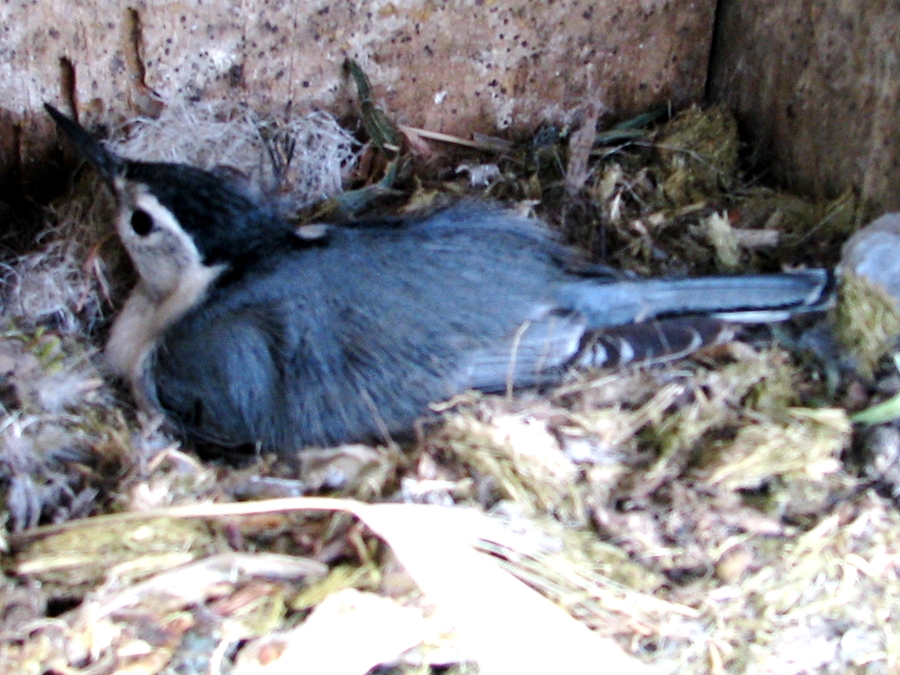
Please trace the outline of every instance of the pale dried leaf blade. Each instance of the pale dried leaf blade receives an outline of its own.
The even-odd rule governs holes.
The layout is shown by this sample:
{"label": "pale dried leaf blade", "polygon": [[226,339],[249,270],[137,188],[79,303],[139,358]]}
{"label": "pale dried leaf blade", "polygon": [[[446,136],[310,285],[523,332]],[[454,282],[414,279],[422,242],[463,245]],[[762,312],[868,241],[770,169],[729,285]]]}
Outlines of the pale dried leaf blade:
{"label": "pale dried leaf blade", "polygon": [[327,570],[324,565],[312,560],[278,554],[258,552],[251,554],[232,552],[218,554],[158,574],[146,580],[105,596],[101,595],[95,601],[92,616],[108,615],[117,610],[140,603],[146,595],[165,596],[171,598],[170,604],[174,607],[183,607],[204,600],[213,595],[218,584],[235,584],[241,576],[287,579],[315,578],[324,576]]}
{"label": "pale dried leaf blade", "polygon": [[395,661],[406,650],[419,644],[430,636],[428,623],[417,608],[401,606],[393,600],[353,589],[344,589],[333,594],[323,601],[303,624],[289,632],[257,639],[242,649],[234,670],[234,675],[292,675],[296,673],[315,673],[319,675],[364,675],[376,666]]}
{"label": "pale dried leaf blade", "polygon": [[657,671],[626,654],[615,644],[596,635],[561,609],[500,568],[491,558],[475,551],[470,544],[477,539],[490,535],[497,525],[477,512],[433,506],[383,504],[358,506],[355,513],[372,529],[385,540],[429,599],[453,618],[465,652],[472,655],[483,675],[495,675],[556,672],[571,673],[621,672],[650,674]]}

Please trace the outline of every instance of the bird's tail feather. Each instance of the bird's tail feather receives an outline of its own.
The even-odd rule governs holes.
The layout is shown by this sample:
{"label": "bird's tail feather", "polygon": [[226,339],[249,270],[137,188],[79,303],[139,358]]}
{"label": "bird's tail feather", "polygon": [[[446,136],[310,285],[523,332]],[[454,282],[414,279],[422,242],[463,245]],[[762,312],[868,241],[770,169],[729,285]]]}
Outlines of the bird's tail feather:
{"label": "bird's tail feather", "polygon": [[799,313],[826,309],[833,302],[834,290],[833,274],[823,268],[776,274],[757,275],[716,276],[676,279],[653,279],[619,280],[613,283],[599,283],[588,280],[568,283],[562,287],[558,300],[561,307],[582,313],[586,317],[588,330],[643,322],[652,319],[686,316],[707,316],[738,323],[758,323],[783,320]]}
{"label": "bird's tail feather", "polygon": [[735,323],[765,323],[783,320],[795,314],[825,309],[833,302],[833,277],[827,270],[810,270],[770,275],[727,276],[673,279],[619,280],[608,282],[593,280],[565,283],[556,299],[558,304],[543,316],[523,324],[510,340],[472,352],[460,372],[460,386],[492,391],[558,382],[568,368],[595,368],[654,363],[682,358],[705,346],[730,340],[735,334]]}
{"label": "bird's tail feather", "polygon": [[578,368],[593,368],[620,367],[631,364],[649,364],[670,361],[685,357],[704,347],[733,339],[735,334],[733,325],[724,320],[712,317],[699,317],[695,316],[653,320],[643,323],[611,327],[587,334],[577,356],[569,365]]}

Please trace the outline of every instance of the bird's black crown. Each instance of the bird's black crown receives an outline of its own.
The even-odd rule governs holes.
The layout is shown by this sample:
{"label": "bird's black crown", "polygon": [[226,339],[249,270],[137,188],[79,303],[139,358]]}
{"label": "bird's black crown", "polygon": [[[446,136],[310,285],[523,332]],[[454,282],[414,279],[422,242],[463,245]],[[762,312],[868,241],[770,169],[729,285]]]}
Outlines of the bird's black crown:
{"label": "bird's black crown", "polygon": [[211,172],[181,164],[132,162],[126,161],[124,176],[126,180],[145,185],[164,207],[172,213],[182,227],[192,238],[206,265],[214,265],[243,257],[256,250],[278,245],[292,237],[290,227],[275,210],[262,205],[251,195]]}

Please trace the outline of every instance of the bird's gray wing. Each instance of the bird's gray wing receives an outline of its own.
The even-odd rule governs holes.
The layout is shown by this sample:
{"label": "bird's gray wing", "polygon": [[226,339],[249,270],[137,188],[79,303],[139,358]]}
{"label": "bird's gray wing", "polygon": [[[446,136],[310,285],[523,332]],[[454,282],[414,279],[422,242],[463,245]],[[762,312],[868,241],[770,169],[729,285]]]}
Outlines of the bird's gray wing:
{"label": "bird's gray wing", "polygon": [[470,352],[463,365],[459,384],[461,388],[471,388],[486,391],[499,391],[513,387],[534,386],[558,381],[565,367],[581,349],[586,327],[585,317],[578,313],[564,314],[550,311],[545,316],[523,323],[511,338]]}
{"label": "bird's gray wing", "polygon": [[493,391],[558,382],[567,368],[596,368],[660,362],[684,357],[707,345],[731,339],[735,335],[734,324],[768,323],[785,320],[796,314],[824,309],[832,302],[832,274],[825,270],[807,270],[802,272],[765,275],[719,276],[677,279],[579,280],[561,284],[557,294],[557,304],[537,318],[520,325],[518,330],[506,340],[471,353],[463,369],[461,386]]}

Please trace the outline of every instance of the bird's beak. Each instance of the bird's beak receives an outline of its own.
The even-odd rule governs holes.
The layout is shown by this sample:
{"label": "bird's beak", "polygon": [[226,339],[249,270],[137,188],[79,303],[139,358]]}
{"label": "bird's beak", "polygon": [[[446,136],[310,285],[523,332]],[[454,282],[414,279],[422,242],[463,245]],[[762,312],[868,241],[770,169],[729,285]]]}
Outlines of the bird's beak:
{"label": "bird's beak", "polygon": [[56,124],[58,129],[71,141],[78,150],[96,169],[111,188],[114,194],[117,192],[114,182],[115,178],[124,175],[125,169],[125,161],[109,151],[76,122],[63,114],[51,105],[45,103],[45,108]]}

